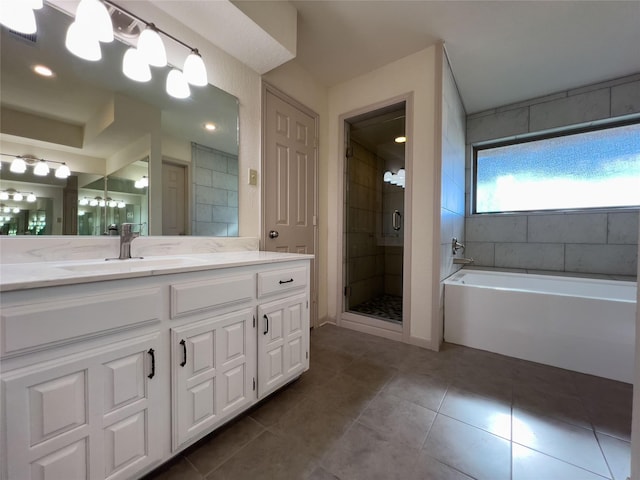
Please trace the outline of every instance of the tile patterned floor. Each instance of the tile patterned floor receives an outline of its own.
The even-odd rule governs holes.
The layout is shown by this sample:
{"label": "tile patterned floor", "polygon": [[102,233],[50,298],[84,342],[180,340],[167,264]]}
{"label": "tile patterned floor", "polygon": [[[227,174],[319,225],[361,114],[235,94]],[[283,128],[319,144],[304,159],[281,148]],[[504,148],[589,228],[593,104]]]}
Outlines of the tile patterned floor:
{"label": "tile patterned floor", "polygon": [[390,320],[396,323],[402,323],[402,308],[403,298],[399,296],[383,294],[355,306],[351,307],[349,311],[355,312],[379,318]]}
{"label": "tile patterned floor", "polygon": [[631,385],[535,364],[459,346],[445,344],[438,353],[331,326],[325,326],[311,331],[311,368],[300,379],[186,451],[173,461],[148,476],[147,480],[257,479],[346,480],[366,479],[439,480],[567,480],[626,479],[629,474],[632,391]]}

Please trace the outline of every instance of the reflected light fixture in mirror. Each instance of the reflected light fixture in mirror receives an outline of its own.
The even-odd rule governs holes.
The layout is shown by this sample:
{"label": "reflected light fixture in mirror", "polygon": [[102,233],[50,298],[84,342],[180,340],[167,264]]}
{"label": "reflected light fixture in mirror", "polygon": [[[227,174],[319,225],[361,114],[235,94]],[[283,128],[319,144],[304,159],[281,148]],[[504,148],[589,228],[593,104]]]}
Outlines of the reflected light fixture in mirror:
{"label": "reflected light fixture in mirror", "polygon": [[151,80],[151,71],[148,63],[144,60],[140,51],[136,47],[131,47],[124,53],[122,68],[124,74],[132,80],[139,82],[147,82]]}
{"label": "reflected light fixture in mirror", "polygon": [[140,35],[138,42],[137,49],[140,55],[141,60],[145,62],[148,65],[158,67],[163,67],[167,65],[167,57],[165,48],[161,38],[154,24],[152,23],[147,25],[147,27]]}
{"label": "reflected light fixture in mirror", "polygon": [[37,31],[37,25],[34,10],[42,9],[43,5],[42,0],[3,0],[0,3],[0,23],[10,29],[23,34],[35,34]]}

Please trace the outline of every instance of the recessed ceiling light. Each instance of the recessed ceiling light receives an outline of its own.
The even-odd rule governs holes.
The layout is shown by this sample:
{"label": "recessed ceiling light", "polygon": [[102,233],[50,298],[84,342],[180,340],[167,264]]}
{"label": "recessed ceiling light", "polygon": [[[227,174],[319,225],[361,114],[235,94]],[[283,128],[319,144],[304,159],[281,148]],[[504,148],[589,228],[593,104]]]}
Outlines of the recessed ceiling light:
{"label": "recessed ceiling light", "polygon": [[44,65],[36,65],[33,67],[33,71],[39,75],[46,77],[50,77],[54,76],[54,73],[51,69]]}
{"label": "recessed ceiling light", "polygon": [[204,128],[208,131],[212,131],[216,130],[216,125],[212,123],[209,122],[204,125]]}
{"label": "recessed ceiling light", "polygon": [[397,143],[405,143],[407,139],[406,138],[405,136],[400,136],[398,137],[397,137],[393,140]]}

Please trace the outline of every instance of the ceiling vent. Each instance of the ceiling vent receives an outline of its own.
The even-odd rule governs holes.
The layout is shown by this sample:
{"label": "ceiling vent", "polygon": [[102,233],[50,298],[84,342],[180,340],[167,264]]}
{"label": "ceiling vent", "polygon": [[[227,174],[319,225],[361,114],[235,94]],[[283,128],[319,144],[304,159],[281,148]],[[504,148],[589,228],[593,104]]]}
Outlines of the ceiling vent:
{"label": "ceiling vent", "polygon": [[10,29],[7,30],[15,37],[29,43],[33,44],[37,43],[37,33],[31,34],[26,34]]}

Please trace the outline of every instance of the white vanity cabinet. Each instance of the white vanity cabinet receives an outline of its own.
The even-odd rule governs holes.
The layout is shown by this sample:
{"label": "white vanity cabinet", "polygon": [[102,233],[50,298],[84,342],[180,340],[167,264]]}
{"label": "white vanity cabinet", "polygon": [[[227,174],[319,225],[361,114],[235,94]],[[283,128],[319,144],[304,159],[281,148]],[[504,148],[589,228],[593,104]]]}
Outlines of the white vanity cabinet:
{"label": "white vanity cabinet", "polygon": [[255,400],[256,366],[254,314],[253,309],[244,309],[239,311],[172,329],[171,335],[172,355],[172,384],[173,428],[172,446],[175,451],[183,444],[221,424],[250,405]]}
{"label": "white vanity cabinet", "polygon": [[3,292],[0,331],[0,402],[2,406],[0,480],[116,480],[140,477],[305,371],[309,364],[309,259],[303,256],[253,264],[241,263],[234,257],[233,265],[163,274],[157,273],[141,278],[124,278]]}
{"label": "white vanity cabinet", "polygon": [[305,266],[285,269],[276,269],[258,274],[258,296],[262,302],[258,308],[258,319],[260,326],[258,333],[258,397],[263,398],[307,370],[309,365],[309,297],[307,293],[308,272]]}

